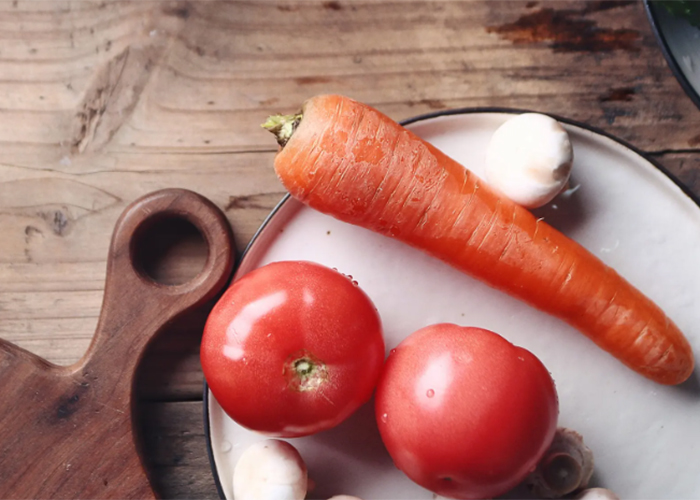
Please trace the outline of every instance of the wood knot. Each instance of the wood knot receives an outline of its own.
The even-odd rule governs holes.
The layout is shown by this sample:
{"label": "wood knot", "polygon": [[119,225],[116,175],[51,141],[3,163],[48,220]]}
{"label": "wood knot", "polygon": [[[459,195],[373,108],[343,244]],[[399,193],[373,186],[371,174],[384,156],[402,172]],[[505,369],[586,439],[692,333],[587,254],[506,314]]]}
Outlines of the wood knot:
{"label": "wood knot", "polygon": [[172,7],[168,7],[164,8],[162,12],[166,15],[176,17],[185,20],[189,18],[191,14],[190,10],[190,6],[187,4],[182,4]]}
{"label": "wood knot", "polygon": [[641,38],[639,31],[628,29],[614,29],[599,27],[596,21],[586,18],[587,14],[633,5],[634,2],[624,1],[615,2],[601,1],[588,3],[581,10],[565,9],[558,10],[548,7],[522,15],[515,21],[498,26],[490,26],[486,28],[487,32],[494,33],[516,44],[547,42],[554,52],[610,52],[616,50],[638,51]]}
{"label": "wood knot", "polygon": [[73,154],[99,149],[108,143],[133,112],[156,64],[162,55],[165,45],[154,44],[135,47],[128,47],[109,60],[96,74],[85,94],[73,120],[71,143]]}
{"label": "wood knot", "polygon": [[[80,409],[80,401],[81,397],[79,393],[76,392],[68,396],[61,397],[55,407],[55,420],[60,421],[67,420]],[[83,391],[86,389],[82,388],[79,390]]]}
{"label": "wood knot", "polygon": [[617,88],[611,88],[608,92],[604,94],[599,97],[599,102],[609,102],[632,101],[633,97],[636,93],[636,89],[633,87],[619,87]]}
{"label": "wood knot", "polygon": [[334,10],[338,11],[343,9],[343,8],[340,2],[335,0],[331,0],[333,1],[323,1],[322,6],[326,9]]}
{"label": "wood knot", "polygon": [[60,236],[63,234],[64,230],[68,224],[68,220],[64,213],[60,210],[54,211],[53,219],[51,224],[52,230],[53,228],[54,233]]}

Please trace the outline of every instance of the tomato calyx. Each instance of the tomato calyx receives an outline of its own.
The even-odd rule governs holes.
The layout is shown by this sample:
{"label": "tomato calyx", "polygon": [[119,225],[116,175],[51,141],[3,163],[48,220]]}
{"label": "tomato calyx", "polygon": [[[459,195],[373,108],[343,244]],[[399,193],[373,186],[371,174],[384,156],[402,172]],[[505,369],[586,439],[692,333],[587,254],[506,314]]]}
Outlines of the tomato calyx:
{"label": "tomato calyx", "polygon": [[289,388],[295,391],[300,392],[316,390],[320,387],[328,380],[329,376],[326,365],[318,358],[305,349],[302,349],[291,354],[284,363],[283,372]]}

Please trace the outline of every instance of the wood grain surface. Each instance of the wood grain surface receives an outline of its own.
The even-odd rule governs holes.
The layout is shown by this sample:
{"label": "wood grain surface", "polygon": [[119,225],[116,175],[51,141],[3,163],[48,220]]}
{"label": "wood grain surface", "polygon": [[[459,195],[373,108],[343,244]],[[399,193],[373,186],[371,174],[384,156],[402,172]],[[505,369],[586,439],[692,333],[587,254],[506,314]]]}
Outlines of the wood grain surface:
{"label": "wood grain surface", "polygon": [[[441,109],[472,106],[503,106],[554,113],[599,127],[649,153],[700,196],[700,112],[681,90],[659,50],[640,1],[454,1],[450,0],[166,1],[10,0],[0,2],[0,223],[0,336],[56,364],[72,364],[85,352],[96,326],[103,292],[109,238],[117,218],[127,204],[146,193],[165,187],[185,187],[203,194],[224,210],[233,228],[237,249],[242,250],[260,223],[284,194],[271,168],[276,144],[259,125],[268,114],[294,111],[306,97],[323,92],[339,92],[374,105],[397,120]],[[216,495],[205,453],[201,424],[201,371],[198,359],[199,337],[206,309],[179,321],[151,346],[138,375],[146,449],[156,490],[165,497],[202,498]],[[160,280],[183,280],[202,265],[205,245],[183,227],[169,227],[173,247],[165,251],[165,264],[153,263],[153,274]]]}

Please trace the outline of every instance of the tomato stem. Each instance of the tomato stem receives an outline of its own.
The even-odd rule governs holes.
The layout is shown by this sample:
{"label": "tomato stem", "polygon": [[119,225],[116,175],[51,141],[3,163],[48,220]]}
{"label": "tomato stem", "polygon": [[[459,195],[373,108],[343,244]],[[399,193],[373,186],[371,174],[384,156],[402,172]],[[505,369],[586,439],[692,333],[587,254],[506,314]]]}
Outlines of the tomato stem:
{"label": "tomato stem", "polygon": [[283,373],[290,388],[300,392],[318,389],[328,378],[328,372],[324,363],[307,351],[303,349],[294,353],[288,357],[284,367]]}
{"label": "tomato stem", "polygon": [[312,373],[314,369],[314,363],[307,359],[304,358],[294,361],[294,368],[299,376],[306,376]]}

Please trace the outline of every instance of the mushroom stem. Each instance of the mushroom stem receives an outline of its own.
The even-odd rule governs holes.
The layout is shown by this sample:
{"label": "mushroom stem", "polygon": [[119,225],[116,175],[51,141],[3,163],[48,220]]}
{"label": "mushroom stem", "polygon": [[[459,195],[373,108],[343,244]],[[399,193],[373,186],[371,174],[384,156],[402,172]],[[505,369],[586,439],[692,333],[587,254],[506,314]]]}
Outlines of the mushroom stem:
{"label": "mushroom stem", "polygon": [[303,116],[302,112],[289,115],[271,115],[261,126],[275,135],[278,143],[281,147],[284,147],[291,137],[299,124]]}
{"label": "mushroom stem", "polygon": [[574,498],[580,500],[621,500],[615,493],[610,490],[602,488],[593,488],[584,490]]}
{"label": "mushroom stem", "polygon": [[558,428],[552,443],[535,470],[526,480],[526,484],[539,498],[548,499],[562,497],[587,486],[593,472],[594,461],[592,452],[584,443],[581,435],[572,430],[564,428]]}

